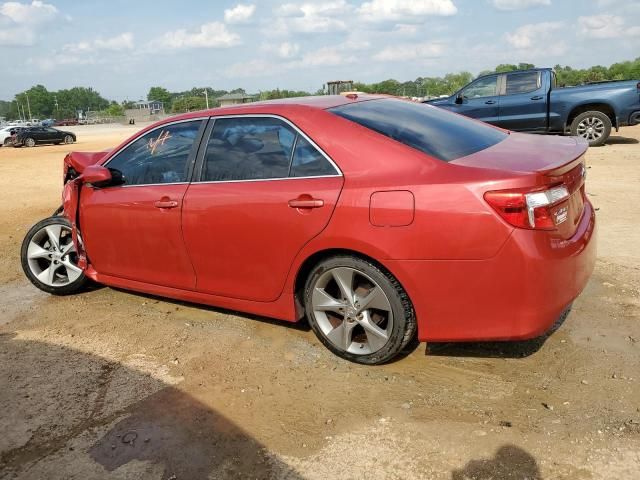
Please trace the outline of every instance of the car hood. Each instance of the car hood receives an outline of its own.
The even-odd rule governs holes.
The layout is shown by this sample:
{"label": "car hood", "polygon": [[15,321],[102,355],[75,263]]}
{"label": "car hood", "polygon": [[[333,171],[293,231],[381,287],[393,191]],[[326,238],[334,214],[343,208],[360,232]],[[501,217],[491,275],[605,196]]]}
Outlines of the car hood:
{"label": "car hood", "polygon": [[100,152],[71,152],[64,157],[64,164],[65,172],[71,166],[77,173],[82,173],[87,166],[100,163],[113,149],[108,149]]}
{"label": "car hood", "polygon": [[547,136],[509,132],[509,136],[504,140],[488,148],[468,156],[457,159],[449,163],[458,165],[497,170],[527,173],[531,172],[548,173],[562,167],[567,166],[584,154],[588,147],[588,143],[581,138],[573,137]]}

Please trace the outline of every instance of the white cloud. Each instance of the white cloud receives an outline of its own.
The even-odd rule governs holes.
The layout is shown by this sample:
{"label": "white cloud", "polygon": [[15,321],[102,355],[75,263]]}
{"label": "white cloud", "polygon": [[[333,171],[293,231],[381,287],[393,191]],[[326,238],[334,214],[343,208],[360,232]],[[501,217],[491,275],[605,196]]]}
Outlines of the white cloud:
{"label": "white cloud", "polygon": [[134,43],[133,34],[129,32],[125,32],[110,38],[99,38],[89,41],[81,41],[77,43],[71,43],[63,45],[62,50],[66,52],[75,53],[86,53],[99,50],[112,51],[132,50],[134,47]]}
{"label": "white cloud", "polygon": [[294,33],[321,33],[343,31],[347,29],[347,20],[354,7],[343,0],[335,0],[322,3],[283,4],[275,10],[276,19],[269,22],[268,26],[264,29],[264,33],[271,35],[288,35]]}
{"label": "white cloud", "polygon": [[629,35],[623,28],[625,22],[623,18],[619,16],[607,14],[601,14],[603,15],[584,16],[578,17],[578,24],[580,27],[580,34],[586,37],[602,39],[619,37],[623,35]]}
{"label": "white cloud", "polygon": [[301,47],[296,43],[284,42],[277,45],[269,46],[265,47],[265,50],[274,53],[279,57],[285,59],[294,58],[298,53]]}
{"label": "white cloud", "polygon": [[161,37],[153,41],[152,44],[156,44],[160,46],[174,49],[189,48],[227,48],[241,44],[239,35],[228,30],[225,24],[218,22],[210,22],[200,26],[199,30],[195,32],[189,32],[184,29],[180,29],[166,33]]}
{"label": "white cloud", "polygon": [[551,5],[551,0],[490,0],[494,7],[500,10],[509,11],[520,10],[538,6],[547,6]]}
{"label": "white cloud", "polygon": [[301,63],[304,66],[316,67],[321,66],[325,67],[332,66],[336,66],[348,64],[355,62],[355,57],[350,55],[344,55],[343,52],[333,46],[323,47],[313,51],[311,51],[303,55]]}
{"label": "white cloud", "polygon": [[44,24],[51,22],[59,16],[58,9],[54,6],[38,0],[35,0],[31,3],[7,2],[0,4],[0,46],[30,46],[35,44],[38,36],[37,34],[42,29]]}
{"label": "white cloud", "polygon": [[449,16],[457,14],[457,9],[452,0],[373,0],[368,2],[363,3],[359,9],[359,13],[365,21],[376,22],[382,22],[395,21],[411,23],[422,20],[425,16]]}
{"label": "white cloud", "polygon": [[34,0],[30,3],[10,2],[6,2],[0,5],[0,14],[15,23],[22,24],[29,24],[31,25],[44,23],[53,20],[58,14],[58,9],[53,5],[45,3],[39,0]]}
{"label": "white cloud", "polygon": [[509,45],[517,49],[529,49],[535,47],[539,47],[548,44],[548,35],[560,29],[565,25],[561,22],[540,22],[542,23],[531,24],[527,24],[518,28],[513,32],[505,34],[505,38]]}
{"label": "white cloud", "polygon": [[256,6],[252,4],[247,5],[241,4],[237,4],[234,8],[224,10],[224,16],[225,22],[231,24],[235,24],[248,22],[253,15],[256,9]]}
{"label": "white cloud", "polygon": [[442,44],[438,43],[426,43],[422,44],[404,44],[387,47],[383,49],[373,57],[375,60],[384,62],[388,61],[393,62],[401,61],[403,62],[424,59],[436,58],[442,56],[444,52],[444,48]]}

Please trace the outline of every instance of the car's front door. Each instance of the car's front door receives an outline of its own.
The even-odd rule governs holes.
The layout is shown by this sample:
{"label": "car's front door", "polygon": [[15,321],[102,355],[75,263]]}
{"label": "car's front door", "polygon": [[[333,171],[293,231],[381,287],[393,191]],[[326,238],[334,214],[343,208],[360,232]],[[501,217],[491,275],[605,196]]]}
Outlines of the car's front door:
{"label": "car's front door", "polygon": [[49,127],[45,127],[44,129],[47,141],[52,143],[60,141],[60,142],[63,140],[62,135],[62,133],[58,130]]}
{"label": "car's front door", "polygon": [[184,244],[181,227],[181,215],[184,197],[193,167],[198,144],[204,129],[204,120],[190,120],[161,126],[140,137],[118,152],[106,162],[105,166],[122,174],[124,184],[100,188],[83,187],[81,192],[80,215],[80,227],[89,260],[99,273],[153,284],[192,290],[195,286],[195,275]]}
{"label": "car's front door", "polygon": [[448,108],[452,111],[458,113],[490,123],[495,123],[498,119],[499,115],[500,99],[498,85],[499,76],[495,75],[481,78],[472,83],[459,93],[454,103]]}
{"label": "car's front door", "polygon": [[500,100],[500,107],[499,118],[496,124],[503,128],[520,131],[544,131],[547,127],[547,97],[548,87],[543,81],[540,70],[531,72],[512,72],[504,74],[504,78]]}
{"label": "car's front door", "polygon": [[197,290],[205,293],[257,301],[273,301],[280,295],[295,256],[305,244],[322,231],[329,221],[341,190],[343,179],[339,170],[307,137],[283,119],[270,116],[238,116],[217,118],[209,128],[211,132],[199,158],[200,180],[191,184],[185,196],[183,211],[183,229],[185,241],[197,276]]}

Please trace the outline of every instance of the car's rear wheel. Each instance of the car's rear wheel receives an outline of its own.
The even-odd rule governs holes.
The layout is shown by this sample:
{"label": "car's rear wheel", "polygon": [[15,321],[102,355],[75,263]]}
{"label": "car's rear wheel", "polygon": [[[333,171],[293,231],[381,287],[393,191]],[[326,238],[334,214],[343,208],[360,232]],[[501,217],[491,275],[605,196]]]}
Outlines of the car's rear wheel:
{"label": "car's rear wheel", "polygon": [[23,143],[26,147],[33,147],[37,144],[36,143],[34,139],[29,137],[30,138],[26,138]]}
{"label": "car's rear wheel", "polygon": [[6,138],[3,143],[3,145],[8,147],[9,146],[11,145],[12,141],[10,138]]}
{"label": "car's rear wheel", "polygon": [[74,143],[74,140],[72,136],[70,135],[66,135],[64,138],[64,142],[65,144],[69,144]]}
{"label": "car's rear wheel", "polygon": [[38,288],[49,293],[59,295],[65,295],[78,292],[87,284],[88,280],[82,269],[77,266],[78,257],[71,235],[71,226],[68,220],[61,216],[55,216],[40,221],[31,228],[23,240],[21,251],[21,262],[23,270],[28,279]]}
{"label": "car's rear wheel", "polygon": [[335,354],[347,360],[363,364],[379,364],[390,360],[400,352],[415,335],[416,327],[415,315],[409,298],[397,280],[388,272],[369,261],[353,256],[335,256],[320,262],[310,273],[306,282],[304,294],[305,309],[309,323],[321,342]]}
{"label": "car's rear wheel", "polygon": [[604,144],[609,137],[612,127],[611,120],[605,113],[598,111],[587,111],[577,116],[573,121],[571,125],[571,134],[574,136],[579,136],[587,140],[590,146],[600,146]]}

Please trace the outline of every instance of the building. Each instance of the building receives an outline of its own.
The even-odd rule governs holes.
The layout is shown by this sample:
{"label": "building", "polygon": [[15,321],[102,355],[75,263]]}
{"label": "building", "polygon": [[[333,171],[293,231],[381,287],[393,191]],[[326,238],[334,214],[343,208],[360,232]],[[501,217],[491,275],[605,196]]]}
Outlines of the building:
{"label": "building", "polygon": [[241,93],[229,93],[215,99],[219,102],[221,107],[239,104],[248,103],[255,101],[255,96],[245,94]]}
{"label": "building", "polygon": [[127,123],[146,122],[159,120],[161,115],[165,114],[163,102],[154,100],[146,101],[140,100],[134,104],[134,108],[125,110],[125,115]]}

